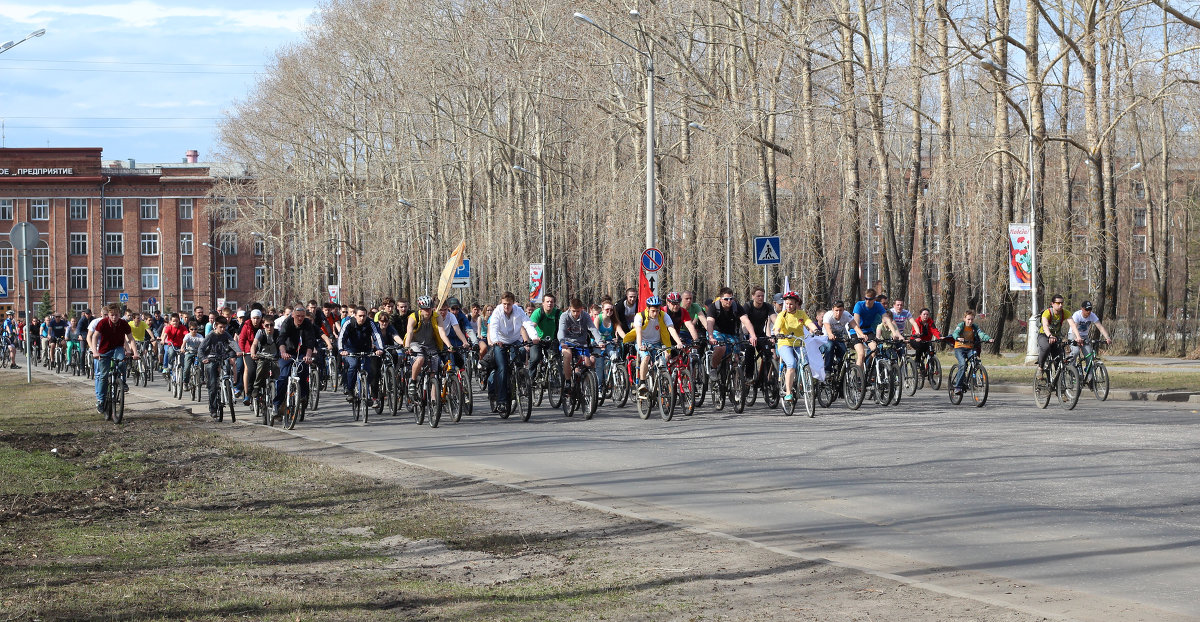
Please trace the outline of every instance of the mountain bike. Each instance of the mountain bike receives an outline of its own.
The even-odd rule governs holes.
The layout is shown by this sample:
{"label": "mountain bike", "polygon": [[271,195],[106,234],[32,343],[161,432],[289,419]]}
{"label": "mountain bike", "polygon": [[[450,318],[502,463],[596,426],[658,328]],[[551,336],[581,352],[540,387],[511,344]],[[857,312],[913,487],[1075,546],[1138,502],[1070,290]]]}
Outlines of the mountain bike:
{"label": "mountain bike", "polygon": [[672,348],[655,345],[643,346],[651,360],[647,373],[647,377],[643,379],[642,386],[636,397],[640,419],[648,419],[655,404],[658,408],[660,416],[665,422],[671,420],[674,411],[675,387],[669,374],[667,358]]}
{"label": "mountain bike", "polygon": [[784,394],[780,402],[785,415],[790,416],[794,414],[796,402],[796,393],[799,392],[804,404],[805,413],[810,417],[815,417],[816,399],[815,383],[806,350],[801,337],[794,337],[793,341],[799,342],[792,345],[778,346],[791,349],[797,362],[793,379],[791,399],[784,392],[784,381],[787,369],[785,364],[776,352],[775,361],[775,372],[776,394]]}
{"label": "mountain bike", "polygon": [[668,372],[672,383],[676,408],[681,407],[685,416],[693,416],[696,406],[696,382],[692,372],[694,365],[694,349],[690,346],[679,345],[675,348],[676,354],[670,361],[668,365]]}
{"label": "mountain bike", "polygon": [[464,364],[468,359],[467,353],[475,350],[468,346],[456,346],[449,349],[444,361],[442,397],[449,406],[449,412],[452,421],[456,423],[461,421],[462,416],[473,414],[473,398],[470,375],[466,367],[458,367],[454,365],[453,354],[458,353],[463,353]]}
{"label": "mountain bike", "polygon": [[927,382],[935,391],[941,389],[942,375],[942,369],[940,361],[937,356],[935,347],[936,341],[926,341],[921,343],[928,344],[928,348],[915,348],[916,352],[912,360],[915,365],[917,382],[917,389],[923,388]]}
{"label": "mountain bike", "polygon": [[[713,403],[717,410],[722,410],[727,402],[731,403],[735,412],[740,414],[744,411],[749,390],[749,384],[745,376],[744,367],[745,356],[744,348],[749,342],[745,340],[735,340],[731,342],[725,342],[726,352],[717,369],[716,383],[712,388]],[[711,353],[714,348],[709,348],[708,368],[712,369]]]}
{"label": "mountain bike", "polygon": [[494,385],[498,370],[493,369],[489,377],[488,387],[489,397],[493,410],[499,411],[499,416],[503,419],[507,419],[514,413],[520,413],[524,422],[528,421],[531,414],[533,402],[533,381],[528,368],[524,365],[523,348],[533,344],[529,342],[509,344],[498,344],[492,347],[501,349],[495,356],[508,356],[509,374],[509,391],[507,403],[497,403]]}
{"label": "mountain bike", "polygon": [[227,358],[222,358],[218,363],[218,382],[217,386],[218,394],[218,404],[216,421],[223,422],[226,409],[228,409],[231,423],[236,421],[233,392],[233,373],[232,364]]}
{"label": "mountain bike", "polygon": [[572,370],[569,384],[565,388],[561,406],[565,416],[571,417],[577,409],[582,412],[585,420],[590,420],[595,413],[600,393],[597,382],[595,370],[591,367],[586,367],[582,362],[584,357],[594,355],[603,355],[584,345],[583,347],[572,347],[574,354],[572,358]]}
{"label": "mountain bike", "polygon": [[[309,364],[298,358],[294,358],[287,380],[283,408],[283,427],[288,430],[292,430],[298,421],[302,421],[307,407],[307,400],[302,399],[303,384],[307,381],[302,377],[303,368]],[[310,392],[316,388],[309,386]]]}
{"label": "mountain bike", "polygon": [[[254,411],[263,425],[274,426],[274,414],[272,406],[272,400],[278,369],[276,363],[278,359],[277,355],[259,352],[255,361],[256,367],[253,385],[250,389]],[[266,373],[260,376],[257,371],[257,360],[268,361]]]}
{"label": "mountain bike", "polygon": [[[622,353],[632,349],[625,346],[620,339],[614,339],[615,347],[611,348],[607,353],[608,360],[605,366],[605,374],[607,378],[605,383],[607,391],[618,408],[622,408],[626,405],[631,394],[630,364],[629,355]],[[636,354],[632,360],[636,365]]]}
{"label": "mountain bike", "polygon": [[[425,361],[416,379],[416,390],[413,399],[415,407],[416,423],[420,425],[428,421],[431,428],[437,428],[443,412],[442,389],[443,379],[439,354],[435,352],[424,352]],[[412,356],[416,357],[419,353],[413,352]]]}
{"label": "mountain bike", "polygon": [[826,370],[826,380],[817,382],[816,389],[817,402],[824,408],[829,408],[838,397],[843,398],[848,408],[852,410],[858,410],[861,406],[865,396],[864,381],[864,374],[862,368],[857,365],[852,342],[840,357],[835,357],[833,361],[833,368]]}
{"label": "mountain bike", "polygon": [[103,377],[101,383],[106,420],[110,420],[119,425],[123,420],[125,401],[125,390],[123,376],[121,369],[123,360],[119,361],[115,356],[107,358],[107,363],[101,373]]}
{"label": "mountain bike", "polygon": [[1052,396],[1057,395],[1063,408],[1073,410],[1078,402],[1081,386],[1079,370],[1064,354],[1063,341],[1060,340],[1051,345],[1042,368],[1035,371],[1034,388],[1035,403],[1044,410],[1048,406]]}
{"label": "mountain bike", "polygon": [[882,391],[887,394],[878,400],[885,406],[899,404],[905,391],[905,381],[902,351],[906,350],[903,339],[890,339],[878,341],[876,358],[877,378],[883,377],[878,373],[881,366],[888,367],[884,372],[888,376],[886,386],[877,386],[877,392]]}
{"label": "mountain bike", "polygon": [[[1097,357],[1099,346],[1104,341],[1097,339],[1092,339],[1090,345],[1090,349],[1073,359],[1078,370],[1082,384],[1091,389],[1097,400],[1106,401],[1109,395],[1109,376],[1105,363]],[[1078,343],[1082,353],[1083,342]]]}
{"label": "mountain bike", "polygon": [[[975,406],[980,407],[984,406],[987,400],[989,389],[989,381],[986,369],[980,360],[978,352],[972,348],[967,356],[966,367],[964,378],[965,388],[970,390]],[[949,376],[951,380],[948,384],[949,401],[956,406],[962,402],[963,395],[957,392],[954,381],[957,377],[959,366],[956,362],[950,369]]]}
{"label": "mountain bike", "polygon": [[550,407],[556,409],[561,406],[563,381],[561,352],[559,350],[557,340],[544,339],[533,347],[543,347],[543,354],[535,368],[530,372],[534,380],[534,388],[536,405],[540,407],[544,397],[548,398]]}

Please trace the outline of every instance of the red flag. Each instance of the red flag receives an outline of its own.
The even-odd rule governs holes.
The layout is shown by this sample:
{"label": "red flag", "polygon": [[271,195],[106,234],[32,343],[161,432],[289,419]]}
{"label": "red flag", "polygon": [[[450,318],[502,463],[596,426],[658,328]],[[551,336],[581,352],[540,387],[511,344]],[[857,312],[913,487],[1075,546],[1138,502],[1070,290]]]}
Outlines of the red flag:
{"label": "red flag", "polygon": [[648,282],[645,270],[639,269],[638,306],[639,312],[645,310],[646,304],[646,300],[654,294]]}

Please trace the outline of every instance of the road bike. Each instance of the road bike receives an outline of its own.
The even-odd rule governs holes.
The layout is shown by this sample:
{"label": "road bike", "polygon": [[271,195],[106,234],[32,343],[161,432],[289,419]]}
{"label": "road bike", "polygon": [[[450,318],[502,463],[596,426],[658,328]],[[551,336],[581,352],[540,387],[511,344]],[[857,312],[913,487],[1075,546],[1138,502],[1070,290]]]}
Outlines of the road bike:
{"label": "road bike", "polygon": [[1035,402],[1042,409],[1047,408],[1052,397],[1057,395],[1063,408],[1073,410],[1079,401],[1081,385],[1079,370],[1073,362],[1067,360],[1062,346],[1064,342],[1060,340],[1051,344],[1043,366],[1035,372],[1034,387]]}
{"label": "road bike", "polygon": [[[970,390],[976,408],[984,406],[987,400],[989,389],[989,380],[987,372],[979,357],[979,352],[973,348],[967,353],[966,366],[963,381],[965,390]],[[960,364],[956,363],[951,367],[949,376],[951,380],[948,384],[949,401],[956,406],[962,402],[963,394],[958,392],[955,381]]]}

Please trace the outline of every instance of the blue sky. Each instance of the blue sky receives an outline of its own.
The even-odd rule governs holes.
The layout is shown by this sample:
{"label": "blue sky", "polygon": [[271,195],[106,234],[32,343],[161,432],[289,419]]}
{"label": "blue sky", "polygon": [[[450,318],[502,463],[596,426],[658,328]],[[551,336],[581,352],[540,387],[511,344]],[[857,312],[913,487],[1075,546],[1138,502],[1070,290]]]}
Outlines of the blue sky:
{"label": "blue sky", "polygon": [[19,39],[42,27],[48,32],[0,54],[0,118],[4,125],[5,147],[103,147],[105,159],[134,159],[140,162],[178,162],[188,149],[197,149],[205,162],[214,156],[216,122],[238,100],[244,98],[278,48],[301,40],[316,11],[317,0],[267,0],[185,3],[167,0],[139,0],[131,2],[44,2],[0,0],[0,42]]}

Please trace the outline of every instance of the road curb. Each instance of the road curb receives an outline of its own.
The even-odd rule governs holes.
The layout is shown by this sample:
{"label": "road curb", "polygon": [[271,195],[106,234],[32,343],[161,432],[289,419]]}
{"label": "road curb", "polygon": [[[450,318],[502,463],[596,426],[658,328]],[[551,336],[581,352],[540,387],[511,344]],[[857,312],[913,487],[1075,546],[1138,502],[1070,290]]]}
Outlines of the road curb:
{"label": "road curb", "polygon": [[[1161,392],[1123,389],[1111,389],[1109,395],[1108,400],[1126,401],[1175,402],[1179,403],[1186,402],[1200,403],[1200,392],[1182,391],[1167,391]],[[1002,383],[991,383],[990,388],[991,392],[1027,395],[1033,395],[1033,390],[1031,386],[1025,385]]]}

